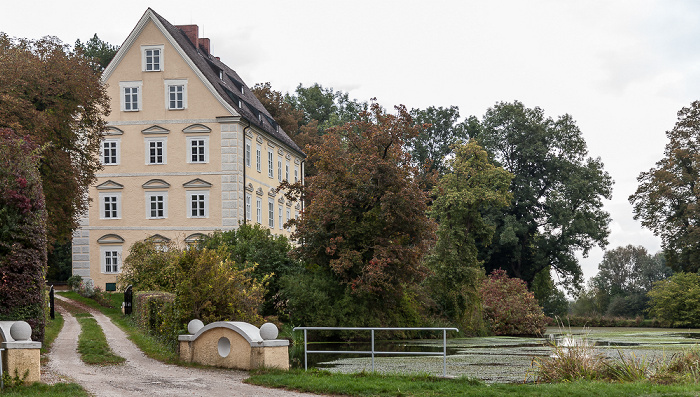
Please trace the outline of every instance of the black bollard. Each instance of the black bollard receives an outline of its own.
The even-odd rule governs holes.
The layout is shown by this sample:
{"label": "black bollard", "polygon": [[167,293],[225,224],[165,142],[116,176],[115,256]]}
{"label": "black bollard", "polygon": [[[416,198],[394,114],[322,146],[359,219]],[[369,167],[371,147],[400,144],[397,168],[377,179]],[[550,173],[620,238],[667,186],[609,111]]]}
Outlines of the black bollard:
{"label": "black bollard", "polygon": [[124,311],[125,315],[130,315],[132,312],[132,306],[133,296],[132,287],[130,284],[126,289],[124,293]]}
{"label": "black bollard", "polygon": [[49,295],[50,313],[50,317],[52,320],[55,319],[55,315],[54,298],[54,288],[53,284],[50,288]]}

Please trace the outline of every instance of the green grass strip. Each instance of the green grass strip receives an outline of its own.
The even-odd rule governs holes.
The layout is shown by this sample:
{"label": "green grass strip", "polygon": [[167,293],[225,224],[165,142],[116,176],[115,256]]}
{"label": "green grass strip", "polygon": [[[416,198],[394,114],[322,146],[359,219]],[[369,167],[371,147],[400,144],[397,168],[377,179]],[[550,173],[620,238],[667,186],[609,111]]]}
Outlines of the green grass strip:
{"label": "green grass strip", "polygon": [[7,388],[0,393],[1,396],[36,396],[59,397],[86,397],[90,395],[79,385],[74,383],[60,383],[53,385],[49,385],[41,383],[35,383],[29,386],[23,386],[11,388]]}
{"label": "green grass strip", "polygon": [[42,345],[41,350],[41,354],[46,354],[50,349],[53,343],[57,337],[61,330],[64,324],[64,320],[62,315],[57,311],[55,311],[55,319],[49,319],[46,324],[45,329],[44,343]]}
{"label": "green grass strip", "polygon": [[78,351],[81,355],[81,360],[87,364],[98,365],[109,365],[122,363],[126,360],[112,352],[102,329],[91,315],[90,317],[77,317],[82,330],[78,340]]}
{"label": "green grass strip", "polygon": [[348,396],[368,396],[377,397],[390,396],[441,397],[464,396],[485,397],[494,396],[530,396],[547,397],[572,396],[576,397],[637,396],[698,396],[700,392],[700,384],[659,385],[646,382],[630,383],[613,383],[586,381],[554,384],[486,384],[476,380],[465,378],[446,379],[427,375],[385,375],[369,373],[349,374],[332,373],[325,371],[311,370],[307,372],[300,370],[283,371],[279,370],[261,370],[252,372],[246,382],[251,384],[321,394],[336,394]]}
{"label": "green grass strip", "polygon": [[108,294],[108,297],[114,307],[108,308],[101,305],[92,299],[83,297],[72,291],[67,292],[61,292],[60,295],[75,300],[91,307],[101,312],[110,318],[114,324],[115,324],[126,333],[128,337],[146,356],[159,361],[172,364],[185,364],[179,360],[177,353],[168,347],[157,338],[140,329],[133,320],[133,316],[125,316],[121,311],[121,303],[123,300],[123,293],[116,293]]}

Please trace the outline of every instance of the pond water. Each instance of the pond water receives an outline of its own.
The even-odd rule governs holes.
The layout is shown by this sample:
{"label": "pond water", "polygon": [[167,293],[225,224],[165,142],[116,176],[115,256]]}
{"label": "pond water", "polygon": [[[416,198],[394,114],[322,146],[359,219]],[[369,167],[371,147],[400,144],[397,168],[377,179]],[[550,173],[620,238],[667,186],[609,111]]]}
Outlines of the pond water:
{"label": "pond water", "polygon": [[[490,383],[508,383],[532,380],[530,374],[533,357],[552,355],[551,342],[561,343],[562,338],[584,339],[604,355],[616,358],[620,352],[650,359],[659,359],[696,345],[700,336],[700,329],[622,328],[569,328],[563,329],[552,327],[541,338],[509,337],[489,337],[457,338],[447,339],[447,376],[467,376],[481,379]],[[443,362],[442,356],[400,356],[382,355],[375,357],[375,369],[380,372],[391,373],[429,373],[442,376]],[[308,354],[309,366],[348,373],[372,370],[371,357],[367,355]],[[388,351],[426,351],[442,352],[442,339],[434,339],[375,342],[375,350]],[[309,350],[370,350],[370,343],[309,343]],[[299,348],[295,365],[303,367],[304,363],[303,350]]]}

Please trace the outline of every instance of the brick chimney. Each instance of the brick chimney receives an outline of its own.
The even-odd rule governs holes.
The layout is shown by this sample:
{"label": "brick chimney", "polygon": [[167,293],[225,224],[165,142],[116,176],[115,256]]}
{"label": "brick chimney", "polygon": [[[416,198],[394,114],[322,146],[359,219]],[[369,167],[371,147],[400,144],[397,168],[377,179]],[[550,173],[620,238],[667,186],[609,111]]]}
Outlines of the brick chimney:
{"label": "brick chimney", "polygon": [[199,38],[199,48],[202,49],[208,56],[210,53],[210,39],[208,38]]}
{"label": "brick chimney", "polygon": [[183,31],[188,38],[195,47],[195,48],[199,48],[199,32],[198,25],[176,25],[175,27]]}

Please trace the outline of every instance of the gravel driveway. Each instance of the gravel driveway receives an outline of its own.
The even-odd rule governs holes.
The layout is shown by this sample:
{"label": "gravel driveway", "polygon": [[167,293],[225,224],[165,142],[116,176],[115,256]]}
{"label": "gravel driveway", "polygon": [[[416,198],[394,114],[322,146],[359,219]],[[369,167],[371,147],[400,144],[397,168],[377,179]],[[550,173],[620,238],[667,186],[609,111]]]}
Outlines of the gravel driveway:
{"label": "gravel driveway", "polygon": [[[98,312],[90,311],[102,328],[113,351],[127,360],[124,364],[105,366],[86,365],[81,361],[77,352],[77,341],[80,330],[80,326],[75,318],[57,305],[65,321],[63,328],[54,343],[49,354],[49,363],[42,371],[42,381],[53,382],[61,380],[73,381],[81,385],[90,393],[96,396],[139,396],[143,395],[164,396],[287,396],[316,396],[314,395],[249,385],[241,382],[248,376],[247,372],[219,369],[206,369],[183,367],[165,364],[147,357],[126,337],[125,333],[111,322],[109,318]],[[58,299],[67,300],[74,304],[80,304],[57,295]]]}

